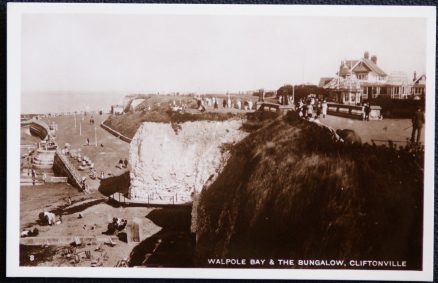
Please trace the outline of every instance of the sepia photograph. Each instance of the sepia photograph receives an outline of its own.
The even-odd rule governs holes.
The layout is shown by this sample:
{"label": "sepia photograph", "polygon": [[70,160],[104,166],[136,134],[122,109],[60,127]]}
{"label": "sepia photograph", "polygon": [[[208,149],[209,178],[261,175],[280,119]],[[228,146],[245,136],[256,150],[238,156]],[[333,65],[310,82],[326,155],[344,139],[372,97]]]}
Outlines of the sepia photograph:
{"label": "sepia photograph", "polygon": [[7,276],[82,277],[328,279],[425,281],[433,278],[433,231],[436,7],[216,5],[137,5],[9,3],[8,8],[8,104]]}

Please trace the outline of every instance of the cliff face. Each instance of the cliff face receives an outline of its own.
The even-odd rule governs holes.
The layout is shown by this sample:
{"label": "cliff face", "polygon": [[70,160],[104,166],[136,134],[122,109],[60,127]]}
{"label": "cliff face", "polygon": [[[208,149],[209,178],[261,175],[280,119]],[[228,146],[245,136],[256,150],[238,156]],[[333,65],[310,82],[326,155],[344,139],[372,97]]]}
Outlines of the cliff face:
{"label": "cliff face", "polygon": [[422,165],[423,152],[411,148],[399,149],[366,145],[347,145],[334,141],[330,132],[321,126],[291,116],[277,120],[252,133],[234,147],[226,166],[212,185],[202,191],[199,201],[196,220],[197,238],[197,265],[208,266],[207,258],[273,258],[302,259],[339,259],[408,260],[408,269],[419,269],[421,265],[422,197],[423,184]]}
{"label": "cliff face", "polygon": [[235,120],[220,122],[210,122],[204,121],[190,122],[174,125],[167,123],[155,123],[145,122],[137,131],[131,143],[129,157],[132,169],[130,174],[131,184],[129,191],[129,198],[143,200],[159,203],[182,203],[190,201],[191,192],[200,192],[207,181],[214,178],[222,168],[227,158],[227,151],[223,149],[224,144],[234,143],[242,139],[246,135],[239,130],[242,122]]}

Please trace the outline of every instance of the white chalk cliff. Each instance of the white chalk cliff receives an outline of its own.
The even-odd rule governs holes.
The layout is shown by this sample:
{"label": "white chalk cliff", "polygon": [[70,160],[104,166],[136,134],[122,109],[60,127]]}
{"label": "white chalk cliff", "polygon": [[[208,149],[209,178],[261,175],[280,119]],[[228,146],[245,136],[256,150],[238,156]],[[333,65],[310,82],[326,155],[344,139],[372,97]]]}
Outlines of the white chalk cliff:
{"label": "white chalk cliff", "polygon": [[129,192],[129,199],[148,201],[152,203],[183,203],[189,201],[192,191],[200,192],[205,183],[216,177],[225,164],[228,157],[226,152],[221,151],[221,146],[226,143],[234,143],[244,138],[246,134],[239,130],[242,121],[232,120],[223,122],[209,121],[188,122],[180,124],[181,128],[176,134],[169,123],[157,123],[145,122],[137,131],[131,143],[129,156],[131,167],[130,177],[131,181]]}

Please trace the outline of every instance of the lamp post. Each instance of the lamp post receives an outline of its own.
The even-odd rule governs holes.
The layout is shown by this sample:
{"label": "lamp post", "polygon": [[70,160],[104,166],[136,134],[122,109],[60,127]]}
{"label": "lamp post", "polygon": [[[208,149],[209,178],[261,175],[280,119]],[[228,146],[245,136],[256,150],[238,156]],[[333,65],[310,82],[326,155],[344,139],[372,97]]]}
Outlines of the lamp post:
{"label": "lamp post", "polygon": [[293,87],[292,96],[292,103],[296,102],[295,101],[294,90],[294,85],[291,87]]}
{"label": "lamp post", "polygon": [[80,124],[79,131],[80,137],[81,135],[81,121]]}
{"label": "lamp post", "polygon": [[95,145],[97,148],[97,138],[96,127],[94,127],[95,139]]}
{"label": "lamp post", "polygon": [[76,112],[74,115],[74,124],[75,130],[77,126],[75,125],[77,124],[76,119]]}

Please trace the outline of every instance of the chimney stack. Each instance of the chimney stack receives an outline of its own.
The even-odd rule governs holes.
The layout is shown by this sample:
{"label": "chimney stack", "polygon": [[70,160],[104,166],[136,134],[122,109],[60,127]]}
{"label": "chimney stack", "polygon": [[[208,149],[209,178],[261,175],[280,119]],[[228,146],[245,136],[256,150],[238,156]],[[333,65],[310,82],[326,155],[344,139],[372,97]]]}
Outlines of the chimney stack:
{"label": "chimney stack", "polygon": [[367,51],[364,52],[364,57],[365,59],[369,59],[369,52]]}
{"label": "chimney stack", "polygon": [[413,81],[415,82],[417,78],[417,74],[415,70],[413,76]]}
{"label": "chimney stack", "polygon": [[371,61],[375,64],[377,65],[377,57],[378,56],[374,55],[372,56],[371,57]]}

